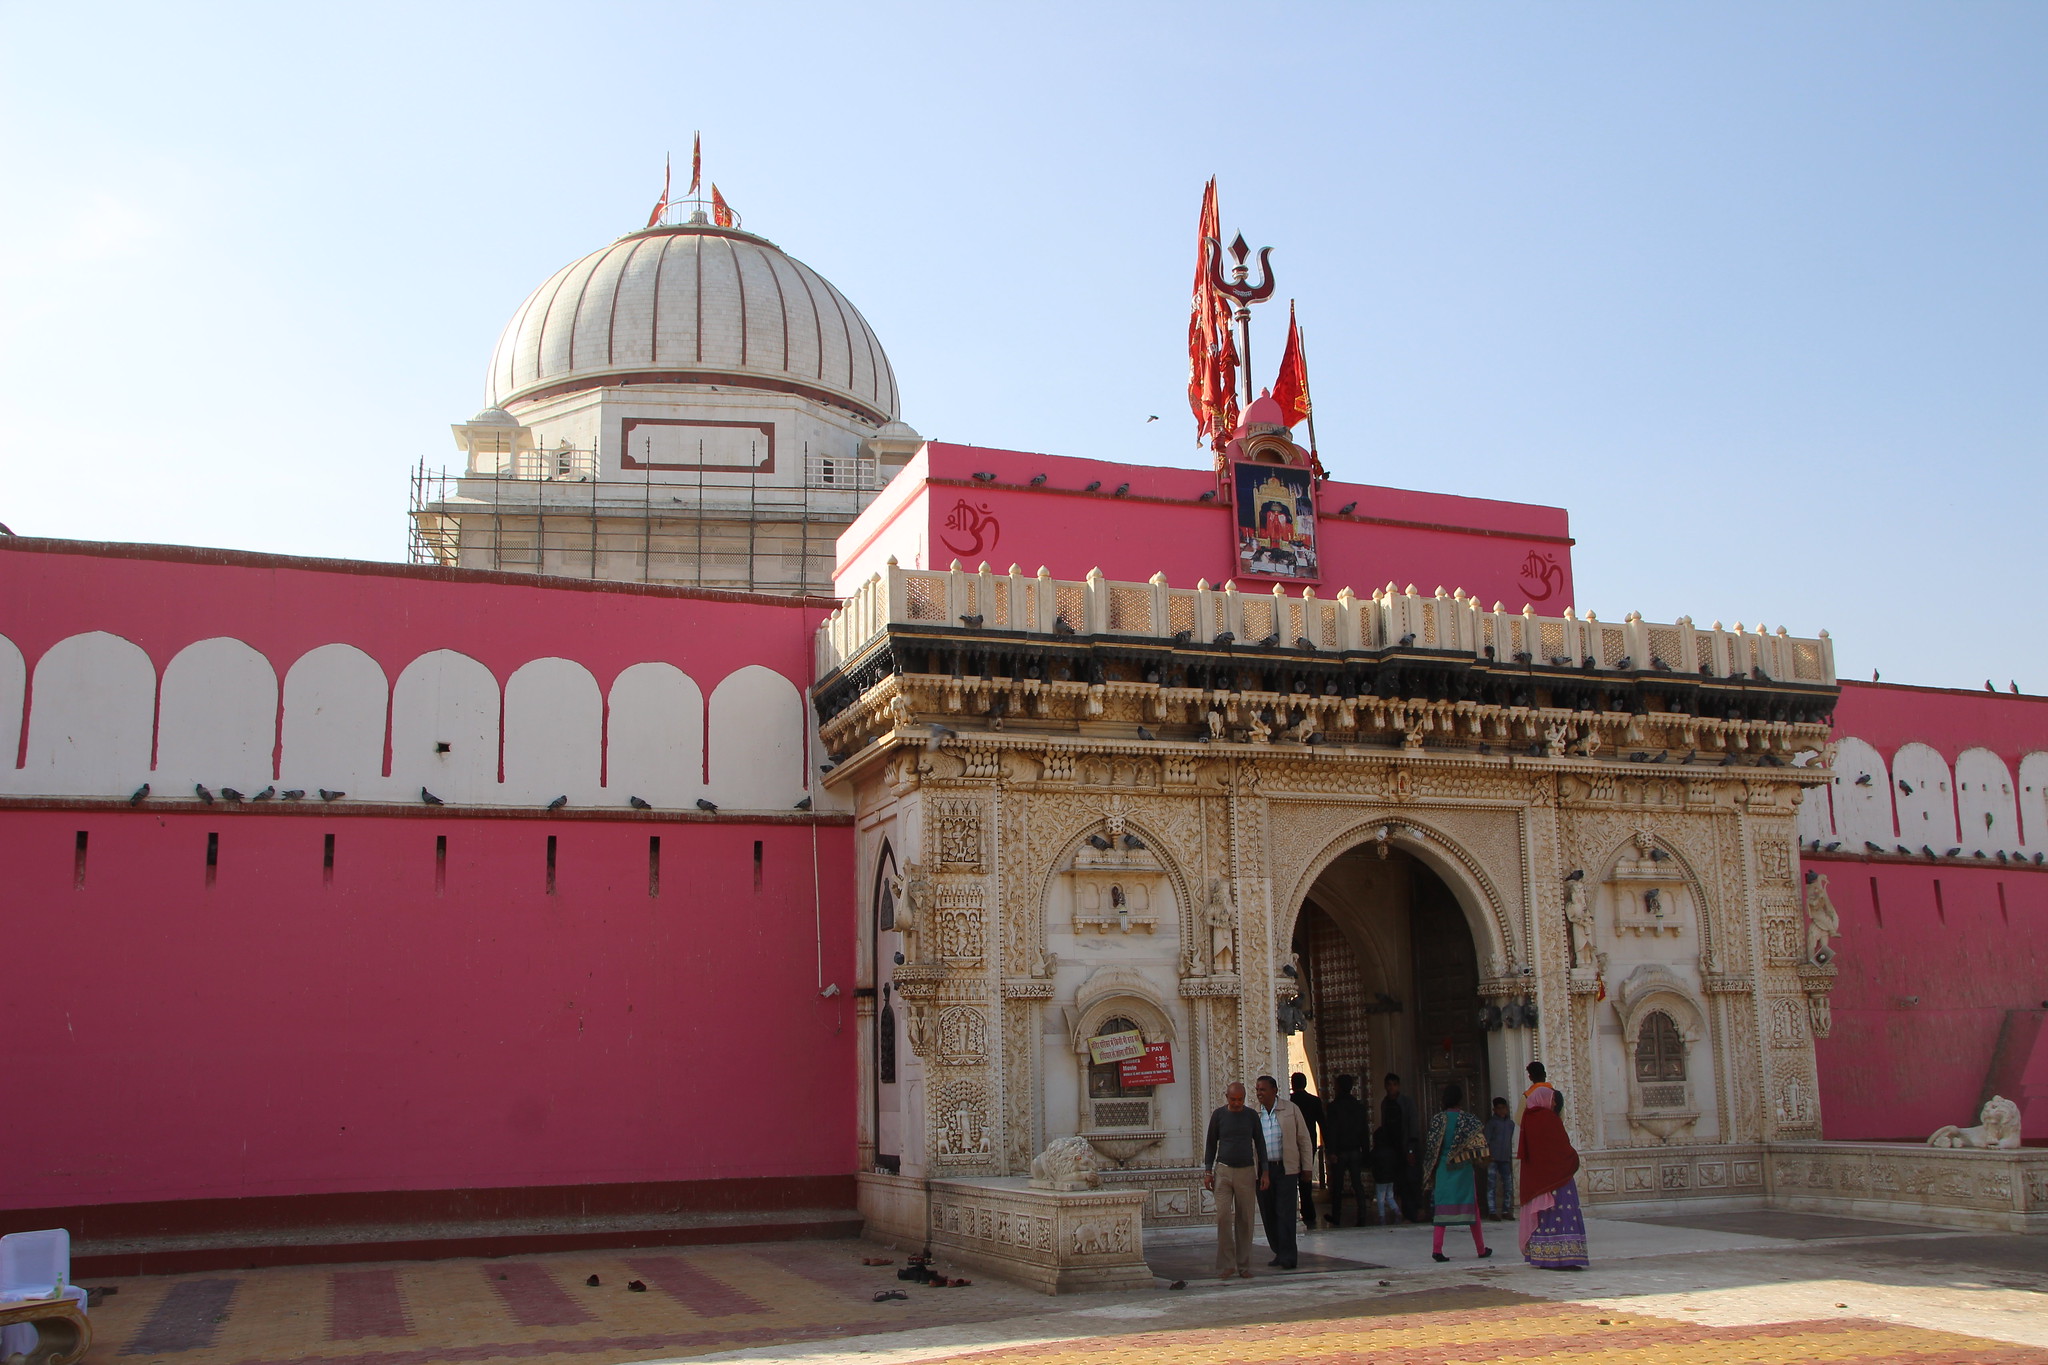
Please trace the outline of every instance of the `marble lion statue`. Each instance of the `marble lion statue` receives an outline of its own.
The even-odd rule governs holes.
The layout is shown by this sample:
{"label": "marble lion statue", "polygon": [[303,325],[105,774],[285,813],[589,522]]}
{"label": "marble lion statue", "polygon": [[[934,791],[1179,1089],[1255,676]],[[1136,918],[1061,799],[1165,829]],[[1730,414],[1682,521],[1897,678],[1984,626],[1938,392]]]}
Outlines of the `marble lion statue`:
{"label": "marble lion statue", "polygon": [[1045,1150],[1033,1159],[1031,1166],[1031,1184],[1038,1188],[1068,1189],[1099,1188],[1102,1160],[1085,1138],[1076,1135],[1055,1139]]}
{"label": "marble lion statue", "polygon": [[1948,1148],[1983,1148],[2016,1149],[2021,1146],[2022,1115],[2016,1103],[2000,1096],[1993,1096],[1981,1109],[1979,1126],[1964,1128],[1949,1124],[1939,1129],[1928,1139],[1930,1146]]}

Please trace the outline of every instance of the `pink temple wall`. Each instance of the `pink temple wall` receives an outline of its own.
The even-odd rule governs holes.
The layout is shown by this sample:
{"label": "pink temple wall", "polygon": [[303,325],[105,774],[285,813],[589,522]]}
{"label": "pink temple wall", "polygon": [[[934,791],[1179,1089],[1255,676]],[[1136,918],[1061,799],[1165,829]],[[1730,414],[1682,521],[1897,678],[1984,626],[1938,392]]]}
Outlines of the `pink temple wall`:
{"label": "pink temple wall", "polygon": [[[986,561],[999,573],[1015,562],[1028,575],[1044,565],[1055,577],[1078,579],[1097,566],[1112,580],[1144,581],[1161,571],[1173,587],[1191,587],[1202,578],[1217,586],[1237,576],[1233,537],[1234,511],[1222,498],[1203,504],[1201,494],[1219,489],[1210,471],[1120,464],[933,442],[920,453],[840,539],[839,591],[849,593],[894,555],[903,567],[944,569],[956,558],[969,570]],[[1441,586],[1519,611],[1526,602],[1543,614],[1558,615],[1574,600],[1568,518],[1563,509],[1326,481],[1319,491],[1320,596],[1333,596],[1345,586],[1364,596],[1390,581],[1428,593]],[[1238,587],[1267,591],[1270,580],[1243,577]],[[1355,502],[1353,518],[1337,516],[1338,509]],[[996,475],[990,484],[974,480],[976,472]],[[1112,492],[1127,482],[1132,491],[1121,499]],[[1041,472],[1048,477],[1036,489],[1028,482]],[[1081,492],[1091,480],[1102,484],[1096,493]]]}
{"label": "pink temple wall", "polygon": [[[262,1195],[845,1175],[854,1165],[853,834],[844,816],[637,813],[607,810],[407,810],[389,805],[199,806],[189,790],[157,793],[145,804],[19,795],[0,801],[0,856],[9,872],[0,1032],[8,1050],[8,1121],[0,1124],[0,1209]],[[634,662],[670,661],[701,683],[704,695],[746,665],[764,665],[805,688],[820,605],[612,585],[566,586],[493,575],[173,549],[0,540],[0,628],[23,652],[29,672],[54,642],[87,631],[110,631],[142,645],[158,669],[193,640],[229,635],[260,650],[280,678],[306,650],[341,641],[370,652],[391,679],[423,651],[459,649],[504,679],[528,660],[556,655],[583,664],[605,685]],[[802,1123],[707,1123],[714,1107],[771,1093],[790,1096]],[[662,838],[660,895],[649,896],[648,837]],[[213,884],[204,872],[208,832],[221,835]],[[548,838],[556,838],[556,889],[545,883]],[[445,876],[436,884],[436,837],[448,838]],[[790,755],[795,791],[803,781],[800,735]],[[327,834],[337,839],[331,884],[322,865]],[[83,885],[76,869],[79,832],[88,836]],[[819,973],[843,993],[821,999]]]}
{"label": "pink temple wall", "polygon": [[[7,813],[0,830],[13,914],[0,1031],[7,1040],[10,1121],[0,1126],[0,1208],[239,1196],[820,1175],[850,1172],[855,1161],[851,828],[817,827],[815,905],[812,826],[57,810]],[[732,1103],[755,1106],[782,1095],[802,1122],[726,1122]],[[648,895],[648,836],[661,837],[661,895]],[[76,831],[90,836],[85,886],[73,887]],[[207,832],[220,832],[218,880],[205,885]],[[449,839],[444,891],[435,891],[436,836]],[[557,892],[546,891],[546,843],[557,837]],[[337,836],[333,883],[323,883],[324,834]],[[822,928],[824,976],[843,993],[823,1000],[817,982]]]}
{"label": "pink temple wall", "polygon": [[[1859,834],[1834,853],[1806,853],[1806,866],[1829,875],[1830,898],[1842,916],[1831,1036],[1817,1043],[1824,1129],[1829,1138],[1921,1140],[1944,1123],[1971,1124],[1985,1095],[1993,1090],[2021,1104],[2027,1141],[2048,1141],[2048,870],[2028,862],[1940,858],[1933,861],[1867,856]],[[1849,682],[1836,712],[1836,733],[1870,743],[1888,765],[1906,744],[1927,744],[1952,764],[1967,749],[1988,749],[2006,763],[2016,801],[2040,802],[2042,795],[2020,777],[2024,757],[2048,750],[2048,698]],[[1828,810],[1831,793],[1817,792],[1821,816],[1847,817],[1846,809]],[[1900,798],[1895,777],[1887,768],[1873,783]],[[1839,779],[1853,784],[1856,764],[1843,763]],[[1910,829],[1897,837],[1916,848],[1922,839]]]}

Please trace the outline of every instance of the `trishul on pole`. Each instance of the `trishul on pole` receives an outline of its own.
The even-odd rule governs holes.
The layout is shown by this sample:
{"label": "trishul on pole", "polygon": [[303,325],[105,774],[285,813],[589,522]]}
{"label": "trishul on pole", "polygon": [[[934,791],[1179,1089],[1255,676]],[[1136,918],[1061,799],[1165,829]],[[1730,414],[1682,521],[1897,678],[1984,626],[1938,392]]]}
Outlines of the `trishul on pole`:
{"label": "trishul on pole", "polygon": [[1249,308],[1251,304],[1265,301],[1274,294],[1275,284],[1270,268],[1271,247],[1260,248],[1259,253],[1260,282],[1255,286],[1248,283],[1249,270],[1246,264],[1250,249],[1240,232],[1229,246],[1234,263],[1229,281],[1224,280],[1221,263],[1222,247],[1216,237],[1206,237],[1208,281],[1213,290],[1236,301],[1235,319],[1239,334],[1239,352],[1244,374],[1244,401],[1248,407],[1255,397],[1249,327]]}

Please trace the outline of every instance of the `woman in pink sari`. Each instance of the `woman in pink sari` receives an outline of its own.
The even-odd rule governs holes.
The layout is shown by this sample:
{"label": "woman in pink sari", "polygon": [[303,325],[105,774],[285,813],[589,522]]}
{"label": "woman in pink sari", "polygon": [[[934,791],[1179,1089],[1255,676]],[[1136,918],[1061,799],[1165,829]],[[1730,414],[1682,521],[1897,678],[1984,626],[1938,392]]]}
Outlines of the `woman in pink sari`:
{"label": "woman in pink sari", "polygon": [[1525,1093],[1518,1152],[1521,1162],[1519,1240],[1526,1261],[1535,1267],[1554,1270],[1581,1270],[1589,1264],[1584,1222],[1574,1178],[1580,1161],[1560,1118],[1558,1093],[1548,1083],[1543,1063],[1531,1063],[1527,1069],[1532,1083]]}

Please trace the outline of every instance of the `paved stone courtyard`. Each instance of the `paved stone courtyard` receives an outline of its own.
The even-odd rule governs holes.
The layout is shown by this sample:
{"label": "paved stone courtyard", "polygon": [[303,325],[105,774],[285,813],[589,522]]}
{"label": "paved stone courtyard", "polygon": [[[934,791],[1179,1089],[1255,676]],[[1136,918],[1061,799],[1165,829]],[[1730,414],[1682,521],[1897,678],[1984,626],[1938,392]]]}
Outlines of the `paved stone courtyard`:
{"label": "paved stone courtyard", "polygon": [[[1597,1264],[1582,1274],[1541,1273],[1512,1260],[1512,1225],[1487,1224],[1496,1258],[1476,1263],[1468,1241],[1448,1266],[1430,1262],[1428,1229],[1375,1228],[1306,1234],[1302,1271],[1227,1283],[1189,1272],[1206,1263],[1207,1242],[1189,1233],[1150,1239],[1155,1271],[1188,1277],[1187,1288],[1049,1299],[969,1271],[972,1287],[943,1289],[898,1282],[893,1268],[862,1266],[862,1257],[901,1254],[847,1240],[89,1280],[115,1289],[94,1312],[93,1363],[129,1358],[206,1365],[427,1365],[437,1362],[631,1362],[688,1359],[879,1365],[972,1357],[993,1362],[1367,1362],[1392,1365],[1478,1361],[1701,1362],[2048,1363],[2048,1238],[1962,1233],[1778,1213],[1736,1213],[1642,1222],[1588,1220]],[[876,1292],[901,1288],[907,1299],[874,1302]]]}

